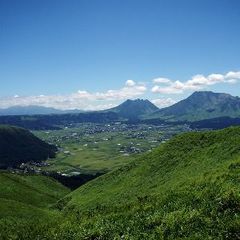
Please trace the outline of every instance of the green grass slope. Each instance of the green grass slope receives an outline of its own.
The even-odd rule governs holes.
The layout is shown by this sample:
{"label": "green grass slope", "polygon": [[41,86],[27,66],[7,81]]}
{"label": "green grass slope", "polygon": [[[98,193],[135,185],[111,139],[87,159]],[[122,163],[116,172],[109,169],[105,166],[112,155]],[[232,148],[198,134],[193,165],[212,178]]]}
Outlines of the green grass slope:
{"label": "green grass slope", "polygon": [[0,172],[0,183],[1,181],[0,190],[0,198],[2,199],[15,201],[34,206],[39,207],[46,207],[54,203],[69,192],[69,190],[56,181],[50,178],[44,176],[36,175],[27,175],[13,174],[2,172]]}
{"label": "green grass slope", "polygon": [[217,131],[187,133],[175,137],[152,152],[144,155],[130,164],[87,183],[63,198],[55,205],[64,215],[60,220],[53,216],[48,220],[35,225],[31,222],[20,222],[16,225],[11,222],[0,222],[0,229],[3,228],[4,237],[15,230],[15,239],[83,239],[87,240],[114,239],[197,239],[240,239],[240,126]]}
{"label": "green grass slope", "polygon": [[[76,235],[81,239],[213,239],[240,239],[240,177],[240,127],[217,131],[193,133],[189,133],[177,136],[150,154],[144,156],[133,163],[107,175],[101,177],[81,187],[59,202],[58,206],[68,214],[74,214],[78,223],[78,227],[74,227]],[[70,226],[63,225],[63,235]]]}
{"label": "green grass slope", "polygon": [[[44,224],[51,225],[56,224],[57,219],[62,216],[55,210],[50,210],[50,207],[54,204],[61,198],[70,192],[69,190],[56,181],[44,176],[12,174],[4,172],[0,172],[0,239],[18,239],[19,235],[21,235],[23,239],[32,239],[32,234],[41,226],[42,231],[44,228]],[[31,234],[31,237],[28,235]]]}
{"label": "green grass slope", "polygon": [[22,163],[29,161],[41,161],[46,159],[49,157],[55,157],[56,147],[48,144],[44,142],[35,136],[29,131],[22,128],[14,127],[12,126],[0,125],[0,168],[14,167]]}

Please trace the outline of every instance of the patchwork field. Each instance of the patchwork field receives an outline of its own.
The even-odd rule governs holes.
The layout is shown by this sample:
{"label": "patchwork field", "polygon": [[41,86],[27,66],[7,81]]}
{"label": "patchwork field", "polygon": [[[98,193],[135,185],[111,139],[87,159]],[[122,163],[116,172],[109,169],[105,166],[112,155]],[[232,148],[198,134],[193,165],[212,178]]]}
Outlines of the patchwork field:
{"label": "patchwork field", "polygon": [[130,162],[140,154],[151,151],[165,141],[175,134],[190,130],[185,126],[160,126],[138,125],[128,125],[119,123],[117,124],[82,124],[74,128],[65,128],[64,130],[44,131],[34,131],[35,135],[50,143],[58,145],[59,151],[56,158],[48,161],[49,166],[43,166],[41,170],[52,171],[58,171],[65,174],[89,173],[106,172],[116,169]]}

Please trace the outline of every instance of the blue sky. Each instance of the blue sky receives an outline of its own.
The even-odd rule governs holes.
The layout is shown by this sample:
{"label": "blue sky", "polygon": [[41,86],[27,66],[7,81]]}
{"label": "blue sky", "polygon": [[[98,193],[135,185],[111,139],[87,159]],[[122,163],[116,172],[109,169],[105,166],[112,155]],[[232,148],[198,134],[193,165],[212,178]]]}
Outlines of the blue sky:
{"label": "blue sky", "polygon": [[46,0],[36,1],[0,0],[0,79],[1,83],[0,94],[0,107],[35,104],[60,108],[70,108],[99,109],[113,106],[123,101],[127,98],[149,98],[161,107],[168,105],[186,97],[196,90],[209,90],[239,95],[240,85],[240,26],[240,1],[236,0],[127,0]]}

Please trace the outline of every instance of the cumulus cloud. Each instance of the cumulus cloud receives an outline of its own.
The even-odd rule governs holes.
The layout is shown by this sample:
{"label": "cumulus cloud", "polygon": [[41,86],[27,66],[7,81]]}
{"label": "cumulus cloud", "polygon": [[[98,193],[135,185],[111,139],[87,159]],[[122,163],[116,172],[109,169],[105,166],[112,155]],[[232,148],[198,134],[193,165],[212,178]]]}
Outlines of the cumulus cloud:
{"label": "cumulus cloud", "polygon": [[143,95],[146,91],[147,89],[145,85],[137,83],[132,80],[127,80],[124,87],[120,89],[116,90],[108,90],[105,92],[101,92],[91,93],[87,91],[84,91],[80,90],[76,93],[71,95],[72,98],[90,100],[122,100],[130,98],[130,99],[133,98]]}
{"label": "cumulus cloud", "polygon": [[182,93],[182,90],[177,88],[176,84],[173,85],[172,83],[171,86],[166,87],[158,86],[157,85],[153,87],[151,91],[154,93],[169,94],[177,94]]}
{"label": "cumulus cloud", "polygon": [[[240,81],[240,72],[233,72],[231,71],[224,75],[222,74],[218,74],[214,73],[207,76],[200,74],[194,76],[189,80],[182,82],[178,80],[176,81],[167,79],[168,81],[161,80],[161,79],[165,79],[167,78],[157,78],[160,79],[160,81],[155,81],[158,79],[154,79],[153,82],[157,85],[153,86],[153,87],[151,91],[154,93],[171,94],[177,94],[182,93],[187,90],[198,90],[202,89],[207,86],[214,85],[220,83],[228,83],[233,84],[239,81]],[[166,84],[163,87],[162,84]]]}
{"label": "cumulus cloud", "polygon": [[94,110],[98,110],[110,108],[116,106],[118,102],[127,99],[132,99],[140,96],[144,94],[147,89],[145,85],[137,83],[132,80],[127,80],[124,85],[121,89],[113,90],[108,90],[105,92],[98,92],[92,93],[85,90],[80,90],[74,93],[67,95],[49,95],[27,96],[22,96],[16,95],[12,97],[4,98],[0,98],[0,108],[4,108],[21,105],[22,106],[37,105],[39,106],[52,107],[60,109],[71,109]]}
{"label": "cumulus cloud", "polygon": [[229,72],[224,76],[228,79],[240,79],[240,71],[236,72],[231,71]]}
{"label": "cumulus cloud", "polygon": [[170,106],[176,103],[176,101],[174,99],[170,98],[158,98],[160,99],[155,99],[151,100],[151,102],[160,108],[162,108]]}
{"label": "cumulus cloud", "polygon": [[127,80],[125,84],[126,86],[131,87],[136,85],[136,83],[132,80]]}
{"label": "cumulus cloud", "polygon": [[169,83],[172,81],[170,79],[166,78],[156,78],[152,80],[154,84],[155,83]]}

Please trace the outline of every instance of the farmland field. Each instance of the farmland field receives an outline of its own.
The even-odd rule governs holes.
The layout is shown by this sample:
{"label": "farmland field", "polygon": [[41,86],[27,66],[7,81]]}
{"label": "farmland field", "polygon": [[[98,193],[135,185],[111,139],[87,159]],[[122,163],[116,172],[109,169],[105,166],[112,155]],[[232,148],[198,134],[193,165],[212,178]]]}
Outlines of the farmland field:
{"label": "farmland field", "polygon": [[47,162],[47,166],[41,166],[41,169],[47,171],[57,171],[67,175],[82,173],[93,174],[97,172],[104,173],[117,168],[133,160],[137,156],[142,153],[151,151],[163,142],[164,142],[172,136],[183,131],[189,131],[188,126],[171,126],[129,125],[120,123],[98,124],[87,123],[85,124],[80,124],[71,128],[66,127],[62,130],[44,131],[35,131],[34,134],[47,142],[57,145],[59,150],[55,159],[49,159]]}

